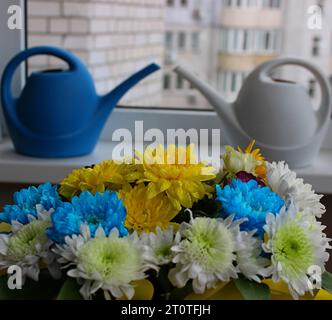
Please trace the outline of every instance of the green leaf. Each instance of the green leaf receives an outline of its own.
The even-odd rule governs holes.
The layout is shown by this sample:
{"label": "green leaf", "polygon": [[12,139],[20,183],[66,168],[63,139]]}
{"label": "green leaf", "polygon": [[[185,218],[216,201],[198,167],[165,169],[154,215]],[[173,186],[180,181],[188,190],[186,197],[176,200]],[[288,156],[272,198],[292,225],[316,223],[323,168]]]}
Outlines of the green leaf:
{"label": "green leaf", "polygon": [[63,282],[62,280],[54,280],[49,274],[47,270],[43,270],[40,274],[39,281],[37,282],[29,278],[26,279],[25,283],[22,287],[22,289],[16,289],[12,290],[8,288],[8,276],[7,274],[0,277],[0,300],[20,300],[24,299],[35,300],[51,300],[55,298],[61,287]]}
{"label": "green leaf", "polygon": [[193,289],[192,290],[192,285],[189,281],[186,286],[182,288],[177,288],[173,289],[170,295],[169,300],[182,300],[191,293],[192,293]]}
{"label": "green leaf", "polygon": [[169,267],[170,266],[166,265],[160,268],[157,280],[160,287],[164,292],[169,293],[172,289],[173,287],[168,277],[169,271]]}
{"label": "green leaf", "polygon": [[332,274],[326,271],[326,272],[323,273],[322,278],[322,288],[331,293],[332,293]]}
{"label": "green leaf", "polygon": [[84,300],[79,292],[80,288],[76,280],[77,279],[69,278],[68,278],[63,285],[57,297],[57,300]]}
{"label": "green leaf", "polygon": [[265,284],[252,281],[251,281],[247,279],[242,278],[234,280],[235,285],[245,300],[270,300],[271,296],[270,295],[270,291],[269,287]]}

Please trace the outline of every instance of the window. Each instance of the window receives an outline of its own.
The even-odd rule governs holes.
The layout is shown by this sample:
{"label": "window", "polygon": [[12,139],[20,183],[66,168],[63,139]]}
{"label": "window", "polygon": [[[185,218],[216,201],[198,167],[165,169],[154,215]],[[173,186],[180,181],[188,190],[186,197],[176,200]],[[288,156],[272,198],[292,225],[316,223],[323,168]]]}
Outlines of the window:
{"label": "window", "polygon": [[319,0],[317,4],[318,4],[318,5],[321,9],[321,13],[324,15],[325,10],[324,9],[325,5],[324,7],[324,1],[326,0]]}
{"label": "window", "polygon": [[177,75],[177,89],[183,89],[184,79],[179,75]]}
{"label": "window", "polygon": [[256,7],[258,4],[258,0],[248,0],[248,6],[251,7]]}
{"label": "window", "polygon": [[246,53],[251,54],[258,53],[256,54],[273,53],[278,53],[280,45],[280,35],[279,31],[275,30],[234,29],[224,29],[220,31],[221,39],[221,45],[220,50],[224,52],[233,53]]}
{"label": "window", "polygon": [[222,29],[220,33],[221,37],[221,43],[220,50],[223,51],[227,51],[228,45],[228,34],[226,30]]}
{"label": "window", "polygon": [[261,1],[259,0],[224,0],[223,5],[224,3],[224,6],[228,7],[243,8],[247,7],[256,6],[258,5],[258,1]]}
{"label": "window", "polygon": [[188,1],[186,0],[180,0],[181,4],[182,7],[186,7],[188,5]]}
{"label": "window", "polygon": [[319,36],[315,36],[313,39],[312,52],[312,56],[317,57],[320,55],[320,46],[321,38]]}
{"label": "window", "polygon": [[218,72],[218,87],[219,91],[223,92],[224,94],[227,90],[226,74],[227,73],[220,70]]}
{"label": "window", "polygon": [[314,79],[310,79],[309,82],[309,87],[308,92],[309,96],[313,98],[315,97],[316,89],[316,81]]}
{"label": "window", "polygon": [[185,49],[186,45],[186,36],[185,32],[179,32],[178,37],[178,49],[183,50]]}
{"label": "window", "polygon": [[192,35],[192,47],[193,51],[195,51],[199,50],[200,45],[199,40],[200,40],[200,36],[199,32],[193,32]]}
{"label": "window", "polygon": [[[322,53],[324,48],[332,48],[332,25],[324,22],[324,32],[310,31],[303,21],[297,21],[294,17],[307,16],[307,4],[300,0],[296,7],[290,4],[293,0],[282,1],[272,0],[226,0],[210,1],[194,0],[190,1],[166,0],[161,6],[152,1],[133,0],[129,1],[110,0],[104,1],[90,0],[81,1],[80,6],[70,6],[70,2],[78,4],[76,0],[68,0],[64,6],[62,0],[52,0],[52,6],[37,7],[45,12],[37,11],[36,5],[31,5],[29,13],[28,45],[54,45],[69,49],[80,57],[92,73],[99,94],[106,93],[141,68],[154,61],[166,70],[152,75],[136,86],[119,102],[122,107],[156,107],[193,108],[186,103],[187,99],[177,100],[172,96],[172,91],[180,87],[186,96],[190,85],[185,80],[183,84],[164,62],[183,64],[199,75],[203,79],[207,79],[214,88],[226,86],[229,92],[240,87],[239,75],[232,76],[231,71],[243,75],[248,73],[262,61],[282,55],[301,56],[306,59],[315,59],[329,75],[332,75],[329,56]],[[56,67],[57,61],[43,57],[29,60],[29,71]],[[264,6],[264,12],[271,10],[271,15],[275,15],[273,25],[263,17],[257,21],[251,19],[250,15]],[[332,1],[324,1],[324,15],[328,18],[332,13]],[[211,110],[211,106],[206,102],[202,103],[198,93],[197,108]],[[198,3],[201,14],[201,20],[194,19],[192,12]],[[308,78],[298,74],[299,82],[308,89]],[[223,14],[230,7],[232,11],[232,21],[223,18]],[[92,9],[93,15],[81,15],[86,8]],[[218,70],[228,70],[227,74],[220,76]],[[2,0],[0,3],[14,2],[19,0]],[[224,59],[223,54],[227,55],[233,59]],[[29,3],[38,2],[38,0],[29,0]],[[61,19],[62,25],[58,23],[57,19]],[[54,7],[61,8],[60,13]],[[312,1],[321,4],[318,0]],[[0,12],[6,14],[7,10]],[[318,84],[316,90],[318,96]]]}
{"label": "window", "polygon": [[273,42],[273,51],[279,53],[280,51],[280,34],[278,31],[274,33]]}
{"label": "window", "polygon": [[233,94],[236,90],[236,75],[238,75],[234,72],[231,72],[231,92],[233,92]]}
{"label": "window", "polygon": [[234,28],[233,33],[231,33],[233,36],[233,42],[232,47],[234,51],[239,51],[238,44],[239,35],[240,31],[236,29],[235,30]]}
{"label": "window", "polygon": [[248,48],[248,32],[249,32],[248,30],[244,30],[243,41],[243,47],[242,45],[243,51],[246,51]]}
{"label": "window", "polygon": [[171,7],[174,6],[174,0],[168,0],[166,1],[167,5],[167,6]]}
{"label": "window", "polygon": [[268,30],[266,33],[265,31],[264,40],[264,48],[267,52],[270,48],[270,33]]}
{"label": "window", "polygon": [[167,49],[172,49],[173,44],[172,43],[173,39],[173,35],[172,32],[167,31],[165,34],[165,45]]}
{"label": "window", "polygon": [[263,5],[264,7],[278,9],[281,7],[281,0],[264,0]]}
{"label": "window", "polygon": [[224,0],[223,4],[224,4],[225,7],[235,7],[239,8],[254,7],[262,7],[272,9],[280,9],[281,5],[281,0]]}
{"label": "window", "polygon": [[188,96],[188,103],[192,105],[196,105],[197,103],[197,99],[195,95],[191,94]]}
{"label": "window", "polygon": [[169,74],[164,74],[163,84],[163,88],[166,90],[169,90],[171,87],[171,75]]}
{"label": "window", "polygon": [[[43,45],[53,45],[69,49],[87,64],[100,94],[107,93],[137,70],[153,61],[162,65],[166,55],[172,56],[173,61],[187,65],[203,79],[209,79],[211,85],[218,89],[228,99],[232,100],[237,94],[247,73],[257,66],[262,54],[266,54],[265,60],[278,54],[300,56],[310,60],[314,52],[318,52],[316,60],[331,77],[330,59],[325,59],[320,51],[324,48],[332,47],[332,25],[328,23],[324,24],[325,30],[319,36],[319,40],[313,41],[312,33],[303,22],[294,20],[299,12],[306,17],[307,4],[301,0],[295,9],[286,1],[271,2],[265,10],[281,7],[280,18],[272,31],[269,23],[264,24],[264,19],[248,25],[244,15],[236,17],[229,26],[223,21],[216,1],[200,1],[203,20],[193,20],[191,3],[179,10],[180,0],[174,1],[169,0],[159,7],[152,1],[133,0],[129,2],[114,0],[103,1],[103,6],[108,9],[100,13],[100,2],[89,0],[83,2],[70,14],[66,5],[60,0],[51,0],[61,8],[59,19],[69,20],[64,25],[59,26],[53,20],[57,12],[53,11],[56,6],[43,6],[43,24],[37,19],[36,6],[32,6],[28,16],[31,21],[27,30],[28,46]],[[144,126],[172,128],[169,119],[173,122],[188,122],[182,128],[190,128],[193,122],[188,120],[191,114],[195,114],[197,120],[195,124],[205,127],[211,123],[218,129],[219,122],[208,103],[201,103],[200,94],[196,94],[197,104],[192,103],[193,90],[186,90],[189,84],[164,66],[165,71],[154,74],[134,88],[121,101],[104,130],[103,139],[109,139],[115,129],[130,121],[130,125],[137,119],[144,119]],[[8,30],[0,25],[0,39],[7,44],[1,48],[0,69],[4,65],[6,50],[10,50],[10,57],[23,47],[19,36],[14,50],[10,49],[14,33],[8,38]],[[221,11],[227,6],[239,12],[247,13],[250,6],[261,7],[264,0],[241,0],[241,7],[237,5],[237,0],[224,0],[221,6]],[[29,70],[52,68],[56,60],[41,58],[29,60]],[[299,75],[299,80],[312,96],[318,96],[318,85]],[[7,13],[8,5],[20,0],[1,0],[0,5],[1,22]],[[87,3],[95,13],[99,12],[103,17],[91,15],[78,18],[84,8]],[[169,111],[169,107],[188,109],[208,109],[202,117],[198,111]],[[332,13],[332,1],[324,1],[324,13],[327,16]],[[232,57],[232,66],[227,64],[219,54],[226,52]],[[215,47],[214,30],[223,36]],[[294,44],[299,37],[308,50]],[[199,32],[198,41],[194,40],[193,32]],[[162,112],[154,111],[155,107],[166,108]],[[145,107],[133,112],[129,107]],[[114,10],[120,10],[118,5],[121,1],[121,11],[114,15]],[[175,95],[185,98],[181,100],[175,100]],[[313,43],[318,43],[318,49],[313,49]],[[19,88],[20,79],[13,83]],[[182,14],[171,14],[175,9]],[[163,114],[167,114],[168,120],[164,121]],[[295,31],[290,27],[291,23],[296,26]],[[67,0],[66,4],[72,2],[76,0]],[[264,36],[269,39],[264,44]],[[195,50],[197,42],[199,50]],[[109,17],[106,12],[112,12]],[[234,21],[238,27],[234,28]]]}
{"label": "window", "polygon": [[281,6],[281,0],[272,0],[272,2],[271,7],[274,8],[280,8]]}
{"label": "window", "polygon": [[246,72],[227,70],[219,70],[218,73],[218,89],[227,100],[234,100],[240,90],[244,80],[246,76]]}

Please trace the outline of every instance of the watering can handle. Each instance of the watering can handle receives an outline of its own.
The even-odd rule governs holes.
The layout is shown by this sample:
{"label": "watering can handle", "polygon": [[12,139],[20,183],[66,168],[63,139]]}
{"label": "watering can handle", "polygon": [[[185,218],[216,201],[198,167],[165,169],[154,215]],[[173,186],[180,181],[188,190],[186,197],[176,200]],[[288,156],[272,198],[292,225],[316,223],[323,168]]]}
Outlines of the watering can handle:
{"label": "watering can handle", "polygon": [[331,90],[330,85],[328,79],[324,75],[323,71],[319,68],[313,64],[305,60],[296,58],[279,58],[265,63],[260,66],[259,69],[260,78],[263,80],[270,79],[269,73],[274,69],[281,66],[286,65],[295,65],[304,67],[308,70],[315,76],[318,81],[320,85],[322,94],[321,103],[317,113],[318,120],[321,126],[325,124],[325,122],[329,120],[332,112],[331,105]]}
{"label": "watering can handle", "polygon": [[11,87],[12,80],[15,72],[19,65],[24,61],[30,57],[43,54],[50,55],[57,57],[63,60],[68,63],[70,70],[76,70],[81,67],[81,62],[74,56],[69,52],[65,50],[58,48],[45,46],[41,46],[28,49],[17,54],[8,64],[5,69],[3,73],[1,84],[1,93],[2,105],[5,112],[8,116],[10,120],[14,122],[16,126],[17,126],[24,130],[21,124],[16,115],[15,104],[16,104],[15,99],[12,94]]}

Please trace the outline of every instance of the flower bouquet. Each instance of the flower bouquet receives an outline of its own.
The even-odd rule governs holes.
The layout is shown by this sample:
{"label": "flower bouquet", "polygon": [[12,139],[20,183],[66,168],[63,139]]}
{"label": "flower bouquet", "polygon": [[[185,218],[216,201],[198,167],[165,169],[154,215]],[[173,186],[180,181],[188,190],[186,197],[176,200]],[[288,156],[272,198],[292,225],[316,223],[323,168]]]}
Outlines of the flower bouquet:
{"label": "flower bouquet", "polygon": [[324,269],[329,257],[330,241],[323,232],[324,227],[318,220],[325,211],[318,195],[282,162],[266,162],[258,149],[253,150],[254,142],[244,150],[227,147],[222,157],[224,166],[218,170],[201,161],[196,160],[193,146],[183,147],[148,147],[143,154],[137,153],[133,161],[120,162],[111,160],[72,171],[58,186],[48,183],[22,190],[14,194],[13,204],[6,205],[0,215],[1,224],[0,245],[0,298],[17,298],[28,297],[56,299],[217,299],[332,299],[332,276]]}

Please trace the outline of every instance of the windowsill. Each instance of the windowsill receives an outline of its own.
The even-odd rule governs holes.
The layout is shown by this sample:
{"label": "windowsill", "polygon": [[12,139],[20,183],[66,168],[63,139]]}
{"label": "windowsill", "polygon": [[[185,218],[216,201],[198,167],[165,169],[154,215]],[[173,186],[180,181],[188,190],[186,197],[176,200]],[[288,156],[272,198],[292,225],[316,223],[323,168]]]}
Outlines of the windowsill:
{"label": "windowsill", "polygon": [[87,156],[62,159],[43,159],[30,157],[15,153],[12,144],[9,140],[6,140],[0,144],[0,183],[40,183],[48,181],[53,183],[57,183],[73,170],[77,168],[94,164],[110,158],[111,156],[114,144],[107,142],[100,141],[93,153]]}
{"label": "windowsill", "polygon": [[[113,148],[115,144],[108,141],[100,141],[97,146],[94,152],[90,155],[82,157],[63,159],[41,159],[28,157],[15,153],[13,149],[12,144],[8,139],[0,144],[0,183],[41,183],[47,181],[54,183],[58,183],[69,173],[73,170],[80,167],[94,164],[111,158]],[[323,150],[315,162],[313,166],[306,168],[297,170],[298,176],[303,178],[306,182],[312,184],[315,190],[320,193],[332,194],[332,150]]]}

